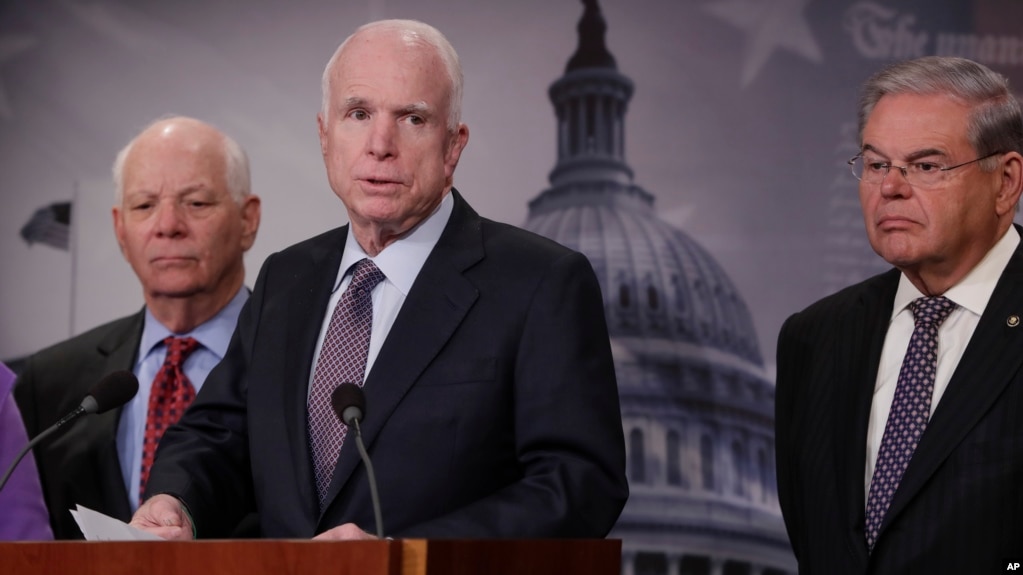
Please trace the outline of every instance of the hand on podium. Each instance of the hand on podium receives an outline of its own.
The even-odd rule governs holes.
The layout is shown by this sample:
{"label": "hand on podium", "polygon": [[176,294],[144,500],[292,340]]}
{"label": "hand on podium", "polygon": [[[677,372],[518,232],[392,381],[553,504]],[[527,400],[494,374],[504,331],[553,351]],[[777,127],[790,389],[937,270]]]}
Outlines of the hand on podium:
{"label": "hand on podium", "polygon": [[130,525],[141,530],[151,533],[168,540],[193,540],[193,527],[190,519],[181,502],[174,497],[166,494],[158,494],[145,501],[135,513],[131,520]]}
{"label": "hand on podium", "polygon": [[366,532],[353,523],[347,523],[342,525],[332,528],[317,535],[312,539],[317,540],[326,540],[330,541],[351,540],[375,540],[379,537]]}

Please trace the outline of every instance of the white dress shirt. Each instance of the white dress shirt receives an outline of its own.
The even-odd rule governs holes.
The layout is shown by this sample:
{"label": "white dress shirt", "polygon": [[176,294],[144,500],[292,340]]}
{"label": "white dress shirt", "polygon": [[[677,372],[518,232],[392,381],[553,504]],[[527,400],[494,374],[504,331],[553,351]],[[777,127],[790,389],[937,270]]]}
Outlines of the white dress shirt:
{"label": "white dress shirt", "polygon": [[[934,388],[930,408],[933,414],[978,324],[984,310],[1004,269],[1020,242],[1020,235],[1011,225],[1004,235],[976,266],[957,284],[942,294],[958,306],[940,326],[938,334],[938,354]],[[888,416],[890,411],[900,370],[914,327],[914,317],[909,306],[912,301],[924,295],[902,274],[895,298],[891,320],[881,355],[868,424],[865,478],[865,497],[869,495],[869,487]]]}

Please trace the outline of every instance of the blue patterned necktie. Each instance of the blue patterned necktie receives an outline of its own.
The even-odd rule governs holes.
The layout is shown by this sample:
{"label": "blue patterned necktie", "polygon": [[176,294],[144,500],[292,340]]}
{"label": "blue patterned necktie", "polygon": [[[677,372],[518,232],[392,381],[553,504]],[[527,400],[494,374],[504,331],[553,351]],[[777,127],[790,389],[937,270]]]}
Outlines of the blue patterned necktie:
{"label": "blue patterned necktie", "polygon": [[334,412],[331,403],[331,395],[340,384],[348,382],[363,386],[372,325],[372,304],[371,291],[385,276],[370,259],[362,259],[356,265],[352,280],[334,309],[315,369],[312,387],[308,401],[308,431],[314,466],[317,491],[322,509],[347,429]]}
{"label": "blue patterned necktie", "polygon": [[937,360],[939,326],[957,306],[945,297],[920,297],[910,304],[915,325],[899,374],[895,393],[883,435],[869,489],[866,510],[866,539],[869,549],[873,549],[884,517],[921,436],[929,420]]}

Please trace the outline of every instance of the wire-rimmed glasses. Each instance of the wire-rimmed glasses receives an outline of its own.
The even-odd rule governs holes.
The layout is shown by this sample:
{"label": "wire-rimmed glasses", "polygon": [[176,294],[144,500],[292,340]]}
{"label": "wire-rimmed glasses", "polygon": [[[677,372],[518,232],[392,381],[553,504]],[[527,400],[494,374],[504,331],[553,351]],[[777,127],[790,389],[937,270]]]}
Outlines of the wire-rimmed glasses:
{"label": "wire-rimmed glasses", "polygon": [[994,152],[984,156],[952,166],[944,166],[932,161],[912,162],[904,166],[897,166],[885,161],[865,156],[862,153],[848,160],[852,173],[858,180],[870,184],[880,184],[889,173],[892,168],[898,169],[907,182],[914,187],[929,188],[941,186],[947,180],[947,172],[999,155],[1004,152]]}

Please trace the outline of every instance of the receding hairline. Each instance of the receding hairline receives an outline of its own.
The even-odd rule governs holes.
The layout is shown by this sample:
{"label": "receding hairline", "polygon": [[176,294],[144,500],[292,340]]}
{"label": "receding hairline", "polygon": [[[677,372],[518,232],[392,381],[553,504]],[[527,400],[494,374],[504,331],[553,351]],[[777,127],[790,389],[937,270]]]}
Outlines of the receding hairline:
{"label": "receding hairline", "polygon": [[405,43],[429,48],[441,64],[448,78],[448,128],[455,129],[460,122],[463,86],[464,80],[460,61],[457,53],[446,37],[438,29],[421,21],[401,19],[391,19],[370,22],[359,27],[340,44],[328,61],[321,78],[321,106],[320,113],[324,120],[328,119],[330,112],[330,95],[333,81],[339,62],[351,46],[352,42],[370,33],[396,35]]}
{"label": "receding hairline", "polygon": [[926,97],[944,97],[975,110],[987,105],[997,105],[1015,98],[1010,89],[1006,77],[977,62],[968,59],[955,57],[928,56],[915,59],[893,62],[873,74],[862,84],[858,107],[858,130],[861,140],[864,127],[877,104],[886,96],[911,95]]}
{"label": "receding hairline", "polygon": [[123,199],[124,191],[124,171],[129,158],[140,142],[154,141],[159,138],[158,133],[170,126],[181,126],[198,134],[203,146],[213,146],[223,163],[222,175],[230,197],[240,205],[251,193],[251,176],[248,157],[243,148],[230,136],[210,123],[188,116],[171,115],[158,118],[152,121],[141,130],[118,152],[112,167],[112,172],[115,188],[115,197],[119,205]]}

